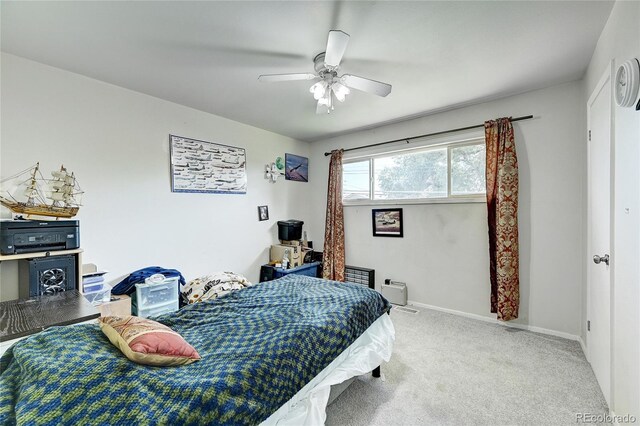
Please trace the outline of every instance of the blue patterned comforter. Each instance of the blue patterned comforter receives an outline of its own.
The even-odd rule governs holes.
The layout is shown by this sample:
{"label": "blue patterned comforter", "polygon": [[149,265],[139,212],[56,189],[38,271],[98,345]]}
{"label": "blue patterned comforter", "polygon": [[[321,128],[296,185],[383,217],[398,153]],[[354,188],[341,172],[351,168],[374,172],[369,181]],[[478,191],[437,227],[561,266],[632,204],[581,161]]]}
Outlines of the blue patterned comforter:
{"label": "blue patterned comforter", "polygon": [[197,349],[203,360],[186,366],[162,368],[138,365],[126,359],[93,324],[51,328],[19,342],[6,352],[0,360],[0,424],[193,424],[258,424],[284,404],[367,329],[373,322],[390,308],[389,303],[376,292],[359,285],[326,281],[311,277],[291,275],[235,292],[223,298],[187,306],[178,312],[154,318],[178,332]]}

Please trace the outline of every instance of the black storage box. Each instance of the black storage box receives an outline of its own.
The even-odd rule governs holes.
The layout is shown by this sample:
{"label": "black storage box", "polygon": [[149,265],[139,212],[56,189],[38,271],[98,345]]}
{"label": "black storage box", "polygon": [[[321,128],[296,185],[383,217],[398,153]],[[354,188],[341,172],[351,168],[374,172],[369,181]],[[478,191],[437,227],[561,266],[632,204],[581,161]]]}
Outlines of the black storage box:
{"label": "black storage box", "polygon": [[278,239],[287,241],[298,240],[302,239],[302,231],[303,221],[295,220],[288,220],[286,221],[278,221]]}

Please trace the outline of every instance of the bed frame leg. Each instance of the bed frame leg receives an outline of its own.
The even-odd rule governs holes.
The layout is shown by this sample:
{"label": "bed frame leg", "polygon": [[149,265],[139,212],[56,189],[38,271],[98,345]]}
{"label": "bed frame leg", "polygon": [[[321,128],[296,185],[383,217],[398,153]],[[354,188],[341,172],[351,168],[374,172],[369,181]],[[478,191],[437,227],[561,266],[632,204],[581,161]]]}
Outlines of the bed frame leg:
{"label": "bed frame leg", "polygon": [[375,378],[380,378],[381,374],[380,370],[380,366],[377,366],[372,372],[372,376]]}

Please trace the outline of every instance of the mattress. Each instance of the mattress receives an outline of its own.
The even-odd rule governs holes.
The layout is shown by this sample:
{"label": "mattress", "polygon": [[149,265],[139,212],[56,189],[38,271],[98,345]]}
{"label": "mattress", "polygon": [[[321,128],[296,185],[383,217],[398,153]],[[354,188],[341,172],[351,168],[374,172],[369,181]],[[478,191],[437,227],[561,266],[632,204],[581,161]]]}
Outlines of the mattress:
{"label": "mattress", "polygon": [[261,424],[265,426],[277,425],[288,426],[323,425],[326,418],[326,409],[332,387],[337,386],[351,380],[355,377],[370,372],[384,361],[388,362],[391,356],[395,337],[395,331],[389,315],[384,315],[379,318],[359,337],[328,366],[285,404]]}

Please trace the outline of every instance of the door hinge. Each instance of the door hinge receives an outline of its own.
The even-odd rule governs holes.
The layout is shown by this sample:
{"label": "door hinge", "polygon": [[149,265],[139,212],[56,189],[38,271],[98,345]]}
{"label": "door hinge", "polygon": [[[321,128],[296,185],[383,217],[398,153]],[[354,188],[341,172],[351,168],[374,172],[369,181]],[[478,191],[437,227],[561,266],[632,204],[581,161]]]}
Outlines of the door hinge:
{"label": "door hinge", "polygon": [[590,320],[588,320],[587,323],[587,331],[590,331]]}
{"label": "door hinge", "polygon": [[588,133],[588,140],[591,141],[591,130],[589,130]]}

